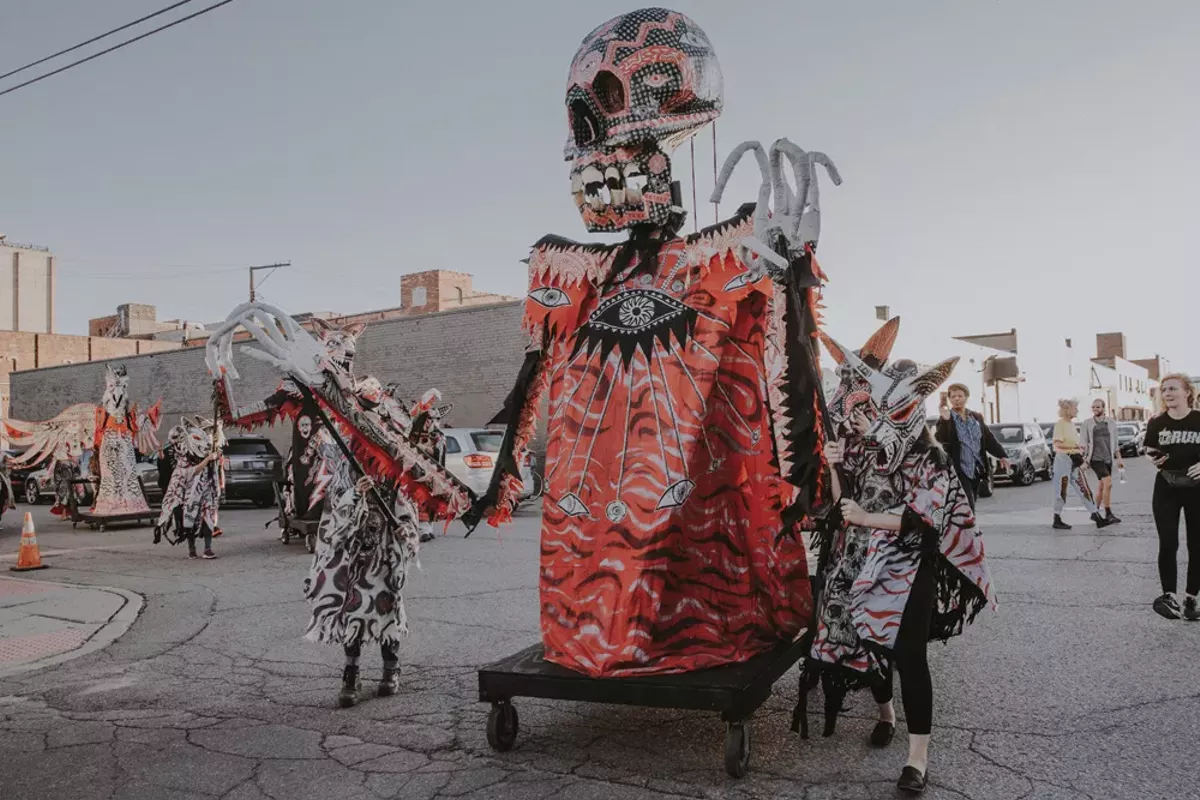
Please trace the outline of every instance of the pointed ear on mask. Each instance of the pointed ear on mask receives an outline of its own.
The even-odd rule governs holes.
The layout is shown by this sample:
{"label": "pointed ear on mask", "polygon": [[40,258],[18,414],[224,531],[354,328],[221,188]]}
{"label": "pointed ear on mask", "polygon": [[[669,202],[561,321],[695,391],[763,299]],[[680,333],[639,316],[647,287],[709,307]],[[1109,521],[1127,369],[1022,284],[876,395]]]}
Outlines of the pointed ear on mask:
{"label": "pointed ear on mask", "polygon": [[943,361],[911,379],[914,391],[925,397],[932,395],[951,375],[959,360],[959,357],[953,357]]}
{"label": "pointed ear on mask", "polygon": [[352,323],[345,326],[341,329],[344,334],[353,338],[357,338],[366,328],[366,323]]}
{"label": "pointed ear on mask", "polygon": [[820,340],[836,363],[840,365],[845,362],[845,350],[833,339],[822,330],[818,330],[818,335]]}
{"label": "pointed ear on mask", "polygon": [[316,316],[310,318],[314,325],[314,328],[319,332],[327,332],[335,330],[334,326],[324,319]]}
{"label": "pointed ear on mask", "polygon": [[859,351],[860,356],[866,361],[877,367],[881,367],[887,363],[899,331],[900,318],[898,316],[890,319],[871,336]]}

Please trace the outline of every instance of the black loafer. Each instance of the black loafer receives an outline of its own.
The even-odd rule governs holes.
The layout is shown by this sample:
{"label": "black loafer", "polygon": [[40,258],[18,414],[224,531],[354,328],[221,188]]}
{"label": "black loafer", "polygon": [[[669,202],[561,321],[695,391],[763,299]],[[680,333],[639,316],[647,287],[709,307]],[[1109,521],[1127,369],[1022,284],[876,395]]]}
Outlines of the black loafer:
{"label": "black loafer", "polygon": [[894,723],[885,721],[878,721],[870,735],[869,741],[871,746],[879,748],[887,747],[892,742],[895,732],[895,727]]}
{"label": "black loafer", "polygon": [[922,794],[925,789],[928,778],[928,769],[924,775],[916,768],[912,766],[905,766],[898,781],[897,786],[900,791],[910,794]]}

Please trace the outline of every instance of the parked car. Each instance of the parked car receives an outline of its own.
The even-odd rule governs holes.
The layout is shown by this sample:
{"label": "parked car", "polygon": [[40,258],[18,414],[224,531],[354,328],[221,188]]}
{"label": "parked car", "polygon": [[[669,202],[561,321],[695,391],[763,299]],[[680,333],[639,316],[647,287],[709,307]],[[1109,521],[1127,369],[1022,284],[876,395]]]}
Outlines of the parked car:
{"label": "parked car", "polygon": [[[22,482],[22,487],[19,491],[14,483],[14,492],[27,503],[33,505],[54,499],[55,489],[52,472],[49,468],[43,467],[27,473]],[[135,466],[135,471],[147,502],[152,504],[161,503],[163,492],[158,483],[158,474],[156,462],[153,457],[143,459],[140,457]],[[89,486],[80,502],[81,506],[90,505],[93,501],[93,491]]]}
{"label": "parked car", "polygon": [[[495,454],[499,452],[504,436],[504,431],[484,428],[448,428],[444,430],[446,437],[446,468],[478,495],[484,494],[488,489],[496,464]],[[541,476],[534,473],[532,456],[527,454],[521,468],[523,487],[522,501],[541,495]]]}
{"label": "parked car", "polygon": [[1122,456],[1134,457],[1142,455],[1146,449],[1144,444],[1145,428],[1142,424],[1130,422],[1126,423],[1122,422],[1117,424],[1117,434],[1119,451]]}
{"label": "parked car", "polygon": [[223,453],[223,464],[225,471],[225,487],[223,500],[247,500],[262,508],[273,506],[275,502],[275,482],[284,480],[284,459],[271,441],[261,435],[228,435]]}
{"label": "parked car", "polygon": [[[25,498],[24,487],[27,476],[39,469],[36,467],[21,466],[23,467],[9,467],[9,473],[10,481],[16,498]],[[10,464],[12,459],[21,454],[22,451],[10,449],[4,450],[5,464]]]}
{"label": "parked car", "polygon": [[1011,480],[1015,485],[1024,486],[1032,484],[1038,476],[1050,480],[1053,459],[1050,446],[1040,426],[1032,423],[1000,423],[988,426],[992,433],[1005,450],[1010,464],[1009,472],[997,474],[995,478]]}

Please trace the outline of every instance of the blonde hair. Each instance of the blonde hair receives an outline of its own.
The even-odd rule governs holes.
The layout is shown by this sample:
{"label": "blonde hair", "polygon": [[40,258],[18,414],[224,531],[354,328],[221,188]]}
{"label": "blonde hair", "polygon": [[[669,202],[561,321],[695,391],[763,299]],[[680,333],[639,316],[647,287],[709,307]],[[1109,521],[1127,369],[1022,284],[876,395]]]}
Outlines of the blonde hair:
{"label": "blonde hair", "polygon": [[1077,415],[1079,404],[1077,398],[1060,398],[1058,401],[1058,409],[1060,418],[1070,418],[1076,415],[1068,412],[1073,408]]}
{"label": "blonde hair", "polygon": [[1162,399],[1161,388],[1168,380],[1175,380],[1179,382],[1183,388],[1188,398],[1187,406],[1190,408],[1197,408],[1197,388],[1191,377],[1182,373],[1175,372],[1164,375],[1159,382],[1158,404],[1161,410],[1165,410],[1165,405]]}

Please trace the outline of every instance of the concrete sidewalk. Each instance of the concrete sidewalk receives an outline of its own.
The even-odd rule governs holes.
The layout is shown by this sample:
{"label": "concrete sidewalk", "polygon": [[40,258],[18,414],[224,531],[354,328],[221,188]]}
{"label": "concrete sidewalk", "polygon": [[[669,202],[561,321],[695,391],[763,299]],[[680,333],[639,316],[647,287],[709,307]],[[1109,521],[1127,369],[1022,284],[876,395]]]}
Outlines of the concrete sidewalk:
{"label": "concrete sidewalk", "polygon": [[6,676],[63,662],[103,648],[126,632],[142,608],[143,600],[139,595],[122,589],[72,585],[4,576],[0,578],[0,677]]}

